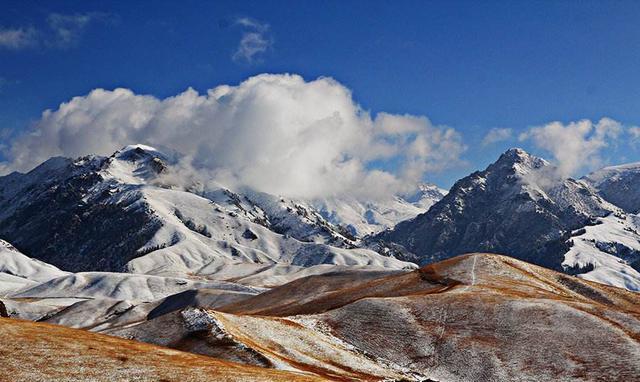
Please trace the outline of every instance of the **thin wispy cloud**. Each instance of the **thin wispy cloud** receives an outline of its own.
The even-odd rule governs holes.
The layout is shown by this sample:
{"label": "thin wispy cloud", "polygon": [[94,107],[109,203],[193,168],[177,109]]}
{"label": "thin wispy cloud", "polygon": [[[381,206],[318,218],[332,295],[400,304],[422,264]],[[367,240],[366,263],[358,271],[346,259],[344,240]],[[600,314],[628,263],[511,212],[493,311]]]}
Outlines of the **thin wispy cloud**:
{"label": "thin wispy cloud", "polygon": [[631,137],[633,141],[637,141],[640,140],[640,127],[636,126],[632,126],[627,129],[627,132]]}
{"label": "thin wispy cloud", "polygon": [[16,50],[32,46],[37,44],[37,31],[32,27],[9,29],[0,28],[0,48]]}
{"label": "thin wispy cloud", "polygon": [[498,142],[505,141],[511,139],[512,135],[512,129],[508,128],[491,128],[488,132],[483,139],[481,143],[483,147],[485,147]]}
{"label": "thin wispy cloud", "polygon": [[107,20],[109,16],[107,14],[95,12],[80,14],[68,14],[52,13],[47,18],[47,24],[53,33],[53,37],[48,42],[49,45],[65,48],[77,44],[80,39],[82,34],[86,29],[90,23],[97,22],[103,22]]}
{"label": "thin wispy cloud", "polygon": [[249,28],[253,28],[253,29],[264,32],[268,31],[269,27],[269,25],[267,24],[263,24],[257,21],[247,17],[242,17],[244,18],[239,18],[236,20],[236,24]]}
{"label": "thin wispy cloud", "polygon": [[245,62],[251,64],[260,60],[262,55],[268,51],[273,46],[273,39],[270,32],[270,27],[267,23],[262,23],[250,18],[244,17],[236,20],[235,24],[243,28],[244,29],[242,37],[236,50],[232,56],[232,59],[237,62]]}
{"label": "thin wispy cloud", "polygon": [[52,13],[47,16],[45,25],[39,28],[31,26],[27,27],[7,28],[0,27],[0,49],[22,50],[39,46],[44,46],[52,48],[67,48],[77,44],[90,24],[99,22],[103,23],[112,19],[112,16],[104,13],[93,12],[78,14],[70,14]]}

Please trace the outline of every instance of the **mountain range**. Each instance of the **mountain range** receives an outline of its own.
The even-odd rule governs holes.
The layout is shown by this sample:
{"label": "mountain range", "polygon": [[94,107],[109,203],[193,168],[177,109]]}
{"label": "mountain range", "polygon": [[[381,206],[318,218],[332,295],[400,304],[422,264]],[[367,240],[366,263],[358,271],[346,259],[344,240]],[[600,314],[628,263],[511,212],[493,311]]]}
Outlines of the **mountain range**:
{"label": "mountain range", "polygon": [[[310,201],[274,195],[243,187],[229,187],[184,170],[180,154],[163,152],[145,145],[131,145],[107,157],[51,158],[28,173],[13,173],[0,178],[0,306],[0,329],[7,339],[21,332],[36,349],[59,346],[61,355],[75,351],[67,343],[73,337],[84,343],[100,344],[91,350],[108,361],[99,367],[116,378],[125,370],[139,369],[142,380],[157,380],[172,372],[185,373],[178,361],[161,366],[147,359],[160,349],[180,357],[216,357],[210,368],[241,377],[252,374],[264,379],[465,381],[562,380],[630,380],[640,372],[632,360],[640,357],[640,300],[640,193],[640,163],[608,167],[576,179],[563,177],[553,164],[519,149],[510,149],[485,169],[458,180],[448,192],[430,184],[420,184],[410,193],[370,201],[343,194]],[[15,349],[10,362],[0,361],[0,366],[31,379],[43,376],[19,365],[34,354]],[[109,335],[77,334],[71,329],[52,329],[47,323]],[[59,373],[65,360],[56,358],[46,373]],[[114,345],[123,347],[125,362],[112,357]],[[115,336],[151,344],[122,345]],[[207,379],[207,371],[197,372],[194,380]],[[255,371],[280,368],[285,374]]]}
{"label": "mountain range", "polygon": [[179,171],[176,159],[147,146],[135,145],[124,148],[109,157],[91,156],[74,159],[52,158],[26,174],[13,173],[0,179],[0,236],[32,257],[69,271],[126,271],[150,274],[181,274],[190,273],[208,275],[225,271],[226,265],[240,263],[247,266],[238,275],[250,273],[268,266],[282,265],[304,267],[322,264],[379,266],[401,268],[409,265],[359,246],[361,231],[373,233],[426,210],[436,200],[442,196],[437,189],[424,186],[411,196],[411,202],[396,196],[381,202],[362,202],[355,199],[330,199],[318,201],[299,201],[249,190],[232,190],[222,187],[206,188],[195,179],[176,186],[173,179]]}

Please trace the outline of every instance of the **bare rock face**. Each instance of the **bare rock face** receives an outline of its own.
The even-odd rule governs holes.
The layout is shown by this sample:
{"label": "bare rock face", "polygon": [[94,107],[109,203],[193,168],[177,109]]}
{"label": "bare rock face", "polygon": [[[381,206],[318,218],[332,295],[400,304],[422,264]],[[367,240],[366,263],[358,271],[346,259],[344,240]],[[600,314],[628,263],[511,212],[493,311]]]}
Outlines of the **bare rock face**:
{"label": "bare rock face", "polygon": [[539,265],[560,270],[564,254],[570,248],[567,242],[571,231],[591,223],[597,218],[615,212],[617,208],[604,200],[588,184],[571,179],[562,180],[555,177],[555,169],[545,160],[532,156],[520,149],[510,149],[484,171],[476,172],[456,182],[448,194],[427,212],[411,220],[400,223],[393,230],[385,232],[374,238],[374,241],[398,243],[413,253],[422,265],[464,253],[479,251],[505,254]]}

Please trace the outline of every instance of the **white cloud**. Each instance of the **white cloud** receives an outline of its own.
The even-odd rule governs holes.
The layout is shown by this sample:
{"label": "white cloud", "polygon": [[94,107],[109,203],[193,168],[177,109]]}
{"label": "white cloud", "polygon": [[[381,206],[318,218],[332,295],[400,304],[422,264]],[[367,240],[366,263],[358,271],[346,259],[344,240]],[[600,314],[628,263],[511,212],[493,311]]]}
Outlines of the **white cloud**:
{"label": "white cloud", "polygon": [[66,14],[52,13],[48,15],[47,22],[53,33],[53,37],[47,42],[51,45],[64,48],[75,45],[79,40],[82,33],[90,23],[99,20],[106,20],[108,15],[96,12],[89,12],[91,13],[77,14]]}
{"label": "white cloud", "polygon": [[602,118],[596,123],[586,119],[570,123],[566,125],[560,122],[552,122],[543,126],[533,127],[518,137],[522,141],[531,139],[534,145],[552,154],[557,162],[558,169],[563,176],[575,175],[579,170],[596,168],[602,164],[601,151],[618,138],[623,128],[620,123],[609,118]]}
{"label": "white cloud", "polygon": [[627,131],[630,136],[631,136],[632,140],[636,141],[636,140],[640,139],[640,127],[636,126],[631,126],[627,128]]}
{"label": "white cloud", "polygon": [[261,55],[268,51],[271,47],[273,43],[273,39],[270,34],[270,26],[252,19],[244,17],[236,20],[236,24],[241,26],[245,29],[242,36],[238,47],[232,56],[233,61],[244,61],[248,63],[252,63],[259,59]]}
{"label": "white cloud", "polygon": [[4,29],[0,28],[0,48],[3,48],[16,50],[32,46],[37,44],[37,33],[34,28],[28,27],[30,28]]}
{"label": "white cloud", "polygon": [[243,17],[236,20],[236,24],[249,28],[260,31],[264,32],[268,31],[270,25],[261,23],[256,20],[247,17]]}
{"label": "white cloud", "polygon": [[487,146],[499,142],[503,141],[508,140],[512,137],[512,129],[508,128],[491,128],[488,132],[483,139],[481,143],[482,146]]}
{"label": "white cloud", "polygon": [[48,15],[46,21],[49,28],[42,28],[24,27],[12,29],[6,29],[0,28],[0,48],[17,50],[37,46],[41,44],[55,48],[67,48],[76,44],[80,39],[82,34],[89,24],[98,21],[106,22],[112,17],[104,13],[94,12],[80,14],[68,14],[52,13]]}
{"label": "white cloud", "polygon": [[[93,153],[106,155],[128,144],[135,142],[173,149],[188,156],[189,163],[216,180],[231,187],[246,186],[274,194],[310,198],[348,193],[372,197],[411,190],[426,172],[441,170],[456,163],[465,148],[458,133],[452,128],[434,125],[424,117],[381,113],[373,118],[353,101],[350,90],[329,77],[307,82],[300,76],[263,74],[248,79],[237,86],[218,86],[201,95],[192,89],[166,99],[136,94],[126,89],[105,90],[97,89],[85,96],[75,97],[55,110],[46,110],[29,133],[14,140],[6,154],[10,159],[5,169],[27,170],[53,155],[77,156]],[[379,163],[400,163],[398,172]]]}

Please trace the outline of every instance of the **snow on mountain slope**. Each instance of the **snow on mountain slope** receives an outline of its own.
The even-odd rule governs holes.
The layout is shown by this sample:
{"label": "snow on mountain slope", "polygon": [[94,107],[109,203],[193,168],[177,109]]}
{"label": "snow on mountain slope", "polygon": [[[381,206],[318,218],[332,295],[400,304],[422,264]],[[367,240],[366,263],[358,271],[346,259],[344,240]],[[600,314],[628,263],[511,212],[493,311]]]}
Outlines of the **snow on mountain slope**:
{"label": "snow on mountain slope", "polygon": [[19,252],[16,248],[4,240],[0,240],[0,296],[25,287],[66,275],[68,274],[51,265],[45,263],[28,257]]}
{"label": "snow on mountain slope", "polygon": [[640,213],[640,162],[607,167],[593,172],[584,177],[584,180],[598,190],[599,194],[610,202],[620,207],[630,213]]}
{"label": "snow on mountain slope", "polygon": [[119,273],[93,272],[72,274],[61,272],[61,276],[40,283],[27,279],[21,283],[2,284],[5,280],[0,277],[0,284],[6,290],[0,301],[5,305],[10,316],[23,319],[43,321],[74,327],[95,330],[101,330],[134,323],[145,320],[148,314],[168,297],[188,291],[205,290],[211,295],[217,295],[219,301],[234,301],[241,297],[251,296],[262,292],[266,289],[247,286],[231,282],[170,278],[146,275]]}
{"label": "snow on mountain slope", "polygon": [[354,236],[360,237],[378,233],[386,229],[392,228],[399,222],[413,218],[420,214],[425,212],[448,192],[430,184],[421,184],[414,193],[404,196],[395,196],[386,200],[363,201],[353,197],[328,198],[321,200],[317,200],[310,202],[322,215],[326,219],[333,224],[344,227]]}
{"label": "snow on mountain slope", "polygon": [[288,235],[303,241],[323,243],[346,248],[355,246],[356,238],[347,231],[343,230],[341,226],[328,221],[308,203],[288,199],[246,189],[243,193],[246,200],[263,211],[268,219],[271,230]]}
{"label": "snow on mountain slope", "polygon": [[127,261],[136,256],[135,251],[147,241],[159,227],[144,202],[139,200],[138,186],[120,184],[113,180],[104,178],[100,171],[116,159],[89,156],[73,160],[53,158],[26,174],[12,174],[6,177],[0,177],[0,236],[16,245],[27,255],[69,271],[96,270],[120,270]]}
{"label": "snow on mountain slope", "polygon": [[190,306],[214,309],[220,306],[252,297],[258,293],[251,291],[239,291],[216,289],[190,289],[150,302],[144,302],[104,298],[81,300],[65,308],[49,314],[45,317],[41,317],[38,321],[99,332],[105,332],[137,324]]}
{"label": "snow on mountain slope", "polygon": [[640,244],[640,236],[639,229],[640,217],[636,215],[614,214],[598,219],[595,225],[589,225],[574,232],[575,236],[570,239],[571,248],[564,256],[563,266],[566,270],[576,272],[578,277],[588,280],[636,291],[640,291]]}
{"label": "snow on mountain slope", "polygon": [[222,264],[251,263],[266,265],[278,263],[305,266],[320,264],[355,265],[365,265],[379,267],[403,268],[411,265],[395,259],[380,255],[370,250],[354,248],[350,249],[335,247],[326,244],[302,241],[290,236],[276,233],[263,225],[244,218],[233,210],[224,205],[188,192],[155,188],[145,188],[141,193],[161,223],[161,227],[141,251],[145,252],[147,248],[156,249],[149,253],[130,261],[125,268],[129,271],[136,273],[174,275],[187,274],[213,276]]}
{"label": "snow on mountain slope", "polygon": [[403,268],[411,265],[376,253],[370,250],[356,248],[357,240],[338,227],[328,222],[310,206],[304,203],[246,190],[241,194],[222,188],[207,189],[196,183],[176,185],[174,181],[178,176],[177,157],[171,157],[145,145],[131,145],[107,158],[90,156],[75,160],[53,159],[26,174],[15,173],[0,179],[0,234],[19,245],[29,255],[70,271],[128,271],[176,276],[203,275],[214,277],[216,270],[229,265],[257,264],[250,273],[259,267],[275,264],[309,266],[320,264],[364,265]]}
{"label": "snow on mountain slope", "polygon": [[42,181],[45,179],[56,179],[66,174],[70,171],[71,159],[59,157],[52,157],[28,173],[24,174],[14,172],[3,177],[0,177],[0,201],[3,207],[0,211],[0,219],[4,219],[14,213],[21,205],[20,200],[32,198],[38,193],[42,191],[45,187]]}
{"label": "snow on mountain slope", "polygon": [[99,272],[82,272],[84,273],[69,274],[13,293],[10,298],[104,298],[133,301],[153,301],[190,289],[214,289],[253,293],[260,293],[262,289],[221,281],[199,281],[175,278],[169,278],[149,275]]}
{"label": "snow on mountain slope", "polygon": [[0,297],[10,294],[15,291],[22,289],[29,286],[37,285],[37,282],[32,281],[5,273],[0,273]]}
{"label": "snow on mountain slope", "polygon": [[404,272],[408,270],[389,269],[381,267],[323,264],[308,267],[304,267],[288,265],[280,265],[278,264],[261,269],[259,272],[234,279],[233,281],[246,285],[269,288],[273,288],[303,277],[315,275],[331,274],[338,272],[345,272],[352,271],[364,273],[370,272],[371,274],[385,272],[391,274],[397,272]]}
{"label": "snow on mountain slope", "polygon": [[607,202],[585,183],[571,179],[559,179],[554,177],[555,169],[546,161],[531,155],[520,149],[510,149],[483,171],[476,172],[458,181],[446,196],[427,211],[414,219],[400,223],[392,230],[384,233],[373,239],[400,244],[418,256],[419,261],[423,264],[465,253],[477,251],[501,253],[560,271],[564,253],[569,249],[565,242],[571,231],[582,227],[598,217],[603,217],[620,209]]}
{"label": "snow on mountain slope", "polygon": [[14,247],[4,240],[0,240],[0,272],[27,279],[38,282],[43,282],[69,274],[49,264],[28,257],[21,253]]}

